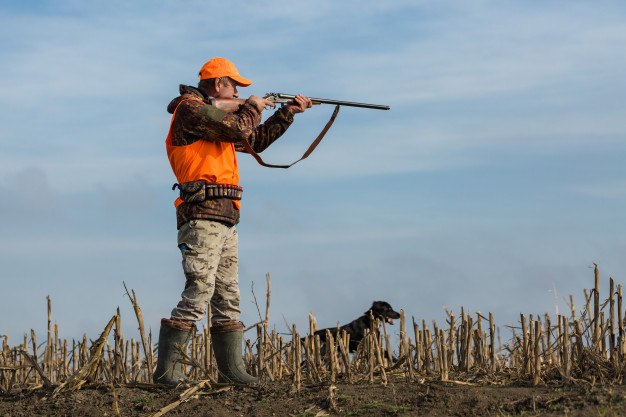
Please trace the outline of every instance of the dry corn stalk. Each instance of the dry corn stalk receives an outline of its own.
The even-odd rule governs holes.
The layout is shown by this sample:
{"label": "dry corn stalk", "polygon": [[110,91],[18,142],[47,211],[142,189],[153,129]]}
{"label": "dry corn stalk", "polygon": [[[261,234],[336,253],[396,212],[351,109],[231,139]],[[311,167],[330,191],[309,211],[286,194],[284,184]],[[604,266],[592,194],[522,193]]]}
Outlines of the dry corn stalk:
{"label": "dry corn stalk", "polygon": [[101,360],[108,335],[118,315],[114,315],[106,326],[103,332],[90,349],[90,358],[86,365],[70,376],[71,377],[54,390],[53,396],[57,395],[61,392],[65,390],[73,391],[79,389],[82,385],[91,380],[96,376]]}
{"label": "dry corn stalk", "polygon": [[151,374],[153,370],[153,359],[150,354],[150,350],[148,349],[145,334],[144,328],[143,317],[141,310],[137,301],[137,297],[132,289],[132,298],[126,287],[125,282],[124,285],[127,294],[131,302],[136,315],[138,321],[141,340],[144,351],[145,356],[148,369],[148,374]]}

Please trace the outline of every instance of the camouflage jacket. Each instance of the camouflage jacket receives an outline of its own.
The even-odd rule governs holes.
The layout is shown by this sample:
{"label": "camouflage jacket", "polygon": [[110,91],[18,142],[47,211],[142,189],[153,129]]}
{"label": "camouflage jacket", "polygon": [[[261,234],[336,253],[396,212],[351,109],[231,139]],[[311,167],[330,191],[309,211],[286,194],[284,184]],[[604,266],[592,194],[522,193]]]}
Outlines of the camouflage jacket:
{"label": "camouflage jacket", "polygon": [[[247,100],[237,111],[230,113],[210,105],[208,97],[204,92],[195,87],[180,85],[180,95],[171,101],[167,109],[172,115],[176,109],[176,114],[171,126],[172,142],[173,146],[183,146],[191,144],[199,140],[214,140],[224,142],[234,143],[236,151],[246,152],[241,142],[245,137],[255,152],[260,153],[268,147],[284,133],[293,121],[293,115],[284,108],[280,108],[261,125],[261,114],[255,104]],[[221,221],[233,225],[239,223],[239,211],[230,199],[226,198],[209,199],[200,203],[181,203],[177,209],[177,229],[191,219],[205,219]]]}

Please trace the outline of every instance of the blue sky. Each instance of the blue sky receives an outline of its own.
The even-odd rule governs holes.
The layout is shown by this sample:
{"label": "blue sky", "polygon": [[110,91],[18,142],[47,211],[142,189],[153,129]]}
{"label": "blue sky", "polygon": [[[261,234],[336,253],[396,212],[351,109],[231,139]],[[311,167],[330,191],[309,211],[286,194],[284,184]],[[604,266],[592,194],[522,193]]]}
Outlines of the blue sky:
{"label": "blue sky", "polygon": [[[342,108],[333,128],[312,156],[286,171],[263,168],[245,154],[239,158],[244,195],[240,236],[240,284],[244,323],[259,321],[251,290],[265,303],[265,274],[272,274],[271,325],[285,332],[285,320],[305,330],[310,311],[322,327],[355,319],[375,300],[385,300],[419,320],[444,322],[444,305],[458,316],[462,305],[469,312],[494,313],[497,326],[514,325],[520,314],[555,314],[555,288],[560,312],[569,310],[562,298],[574,294],[577,309],[582,308],[582,292],[593,284],[593,262],[599,264],[605,298],[609,275],[622,284],[625,270],[626,134],[626,54],[626,5],[618,1],[548,1],[240,2],[120,2],[67,1],[7,1],[0,7],[0,107],[3,121],[0,125],[0,267],[0,332],[16,344],[29,329],[45,333],[47,294],[52,298],[54,316],[63,337],[97,336],[119,305],[127,333],[137,334],[133,313],[122,282],[137,293],[146,323],[155,331],[176,303],[184,283],[176,241],[173,182],[163,143],[171,120],[165,109],[182,84],[196,84],[199,67],[213,56],[227,57],[255,84],[239,91],[243,97],[272,91],[390,105],[391,111]],[[318,106],[297,117],[287,134],[262,155],[267,162],[286,163],[298,159],[332,113],[332,106]]]}

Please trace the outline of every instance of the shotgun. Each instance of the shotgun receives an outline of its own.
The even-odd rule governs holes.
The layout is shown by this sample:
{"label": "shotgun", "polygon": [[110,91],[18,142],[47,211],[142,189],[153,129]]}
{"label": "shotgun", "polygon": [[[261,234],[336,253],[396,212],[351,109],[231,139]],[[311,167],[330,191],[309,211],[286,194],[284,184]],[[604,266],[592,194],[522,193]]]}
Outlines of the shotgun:
{"label": "shotgun", "polygon": [[[314,105],[321,104],[331,104],[335,105],[355,107],[375,109],[382,110],[389,110],[390,106],[373,104],[351,102],[328,99],[308,97]],[[265,98],[275,103],[286,104],[291,102],[295,97],[295,95],[279,93],[268,93]]]}
{"label": "shotgun", "polygon": [[[247,152],[251,154],[262,166],[277,168],[287,168],[308,157],[320,142],[333,123],[338,113],[340,106],[345,106],[385,110],[390,110],[389,106],[383,105],[360,103],[309,97],[313,104],[332,104],[336,106],[334,112],[322,131],[299,160],[287,165],[277,165],[265,163],[262,159],[252,148],[246,139],[242,139],[242,144]],[[238,110],[240,106],[245,103],[246,99],[230,98],[214,98],[210,97],[210,104],[218,108],[227,112],[234,112]],[[268,93],[265,98],[274,103],[279,103],[283,106],[294,101],[295,95],[279,93]]]}
{"label": "shotgun", "polygon": [[[345,106],[383,110],[389,110],[390,106],[373,104],[352,102],[328,99],[309,97],[313,105],[324,104],[330,104],[338,106]],[[233,112],[237,110],[241,104],[245,103],[246,99],[232,98],[211,98],[211,104],[219,108],[228,112]],[[295,97],[295,95],[281,93],[269,93],[264,97],[268,100],[278,104],[285,105],[292,102]]]}

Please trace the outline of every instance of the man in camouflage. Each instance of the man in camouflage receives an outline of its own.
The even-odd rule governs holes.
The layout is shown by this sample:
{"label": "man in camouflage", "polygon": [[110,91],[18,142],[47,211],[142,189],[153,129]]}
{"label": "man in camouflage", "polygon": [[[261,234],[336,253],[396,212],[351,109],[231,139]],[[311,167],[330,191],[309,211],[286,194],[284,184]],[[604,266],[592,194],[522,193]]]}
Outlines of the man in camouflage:
{"label": "man in camouflage", "polygon": [[268,106],[275,106],[270,100],[252,95],[235,111],[227,112],[212,105],[212,98],[239,98],[237,87],[249,86],[252,82],[241,77],[233,64],[222,58],[213,58],[202,67],[198,87],[180,85],[180,95],[169,104],[168,110],[173,116],[166,144],[170,162],[179,184],[182,196],[175,201],[178,233],[178,246],[182,254],[182,265],[186,280],[181,299],[171,313],[170,319],[162,319],[160,328],[157,367],[153,377],[155,383],[176,385],[183,380],[180,347],[185,348],[190,339],[195,321],[201,320],[206,314],[207,304],[211,303],[211,331],[212,344],[220,373],[220,382],[247,384],[259,381],[245,372],[241,353],[243,324],[239,322],[238,253],[238,237],[236,227],[239,221],[241,191],[235,151],[246,152],[241,142],[246,139],[256,153],[262,152],[284,133],[293,121],[293,116],[312,106],[311,100],[301,95],[296,96],[292,103],[278,110],[261,125],[262,111]]}

